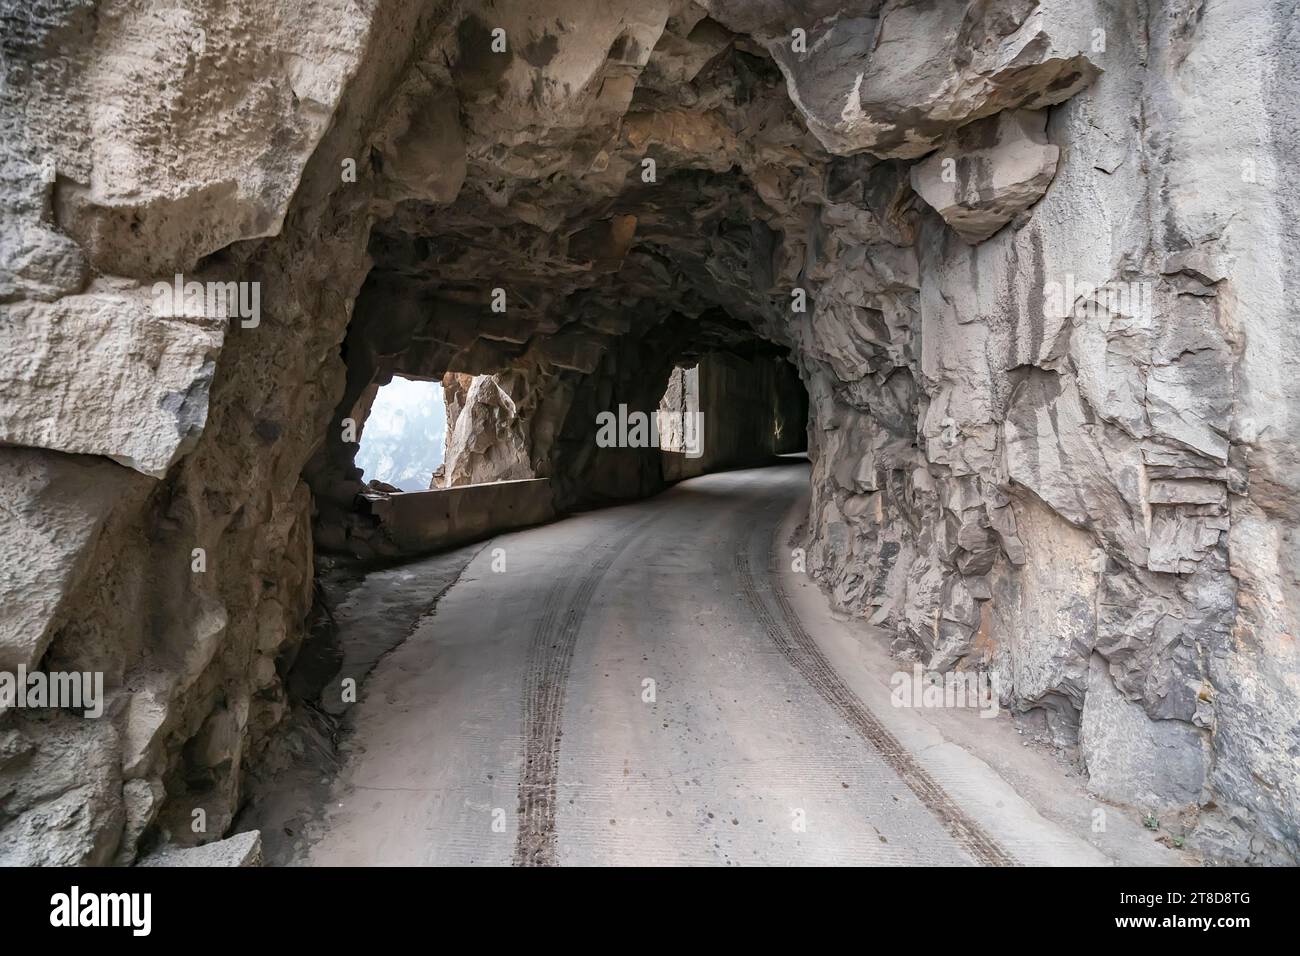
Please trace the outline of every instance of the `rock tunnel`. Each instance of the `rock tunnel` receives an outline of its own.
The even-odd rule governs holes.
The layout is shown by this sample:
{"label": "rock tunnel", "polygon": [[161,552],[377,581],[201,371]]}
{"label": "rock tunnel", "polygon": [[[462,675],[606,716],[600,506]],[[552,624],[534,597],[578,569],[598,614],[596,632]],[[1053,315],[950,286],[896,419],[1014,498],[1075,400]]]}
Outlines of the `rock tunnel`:
{"label": "rock tunnel", "polygon": [[[806,450],[811,465],[798,545],[829,609],[871,631],[904,668],[997,675],[1003,707],[1079,769],[1099,802],[1180,821],[1179,840],[1211,859],[1276,864],[1300,854],[1299,437],[1296,211],[1297,25],[1289,3],[1122,3],[1105,0],[755,0],[323,1],[295,11],[259,0],[169,4],[41,0],[0,4],[5,77],[0,298],[0,472],[5,490],[0,670],[103,674],[105,717],[10,706],[0,715],[0,861],[24,864],[128,864],[162,847],[207,845],[233,832],[255,777],[296,707],[293,675],[319,616],[322,561],[385,565],[524,525],[653,495],[683,479]],[[354,462],[371,402],[394,375],[444,383],[457,396],[488,375],[504,440],[513,466],[467,468],[446,490],[404,496],[375,489]],[[701,459],[598,442],[602,413],[656,413],[679,369],[697,370],[705,443]]]}

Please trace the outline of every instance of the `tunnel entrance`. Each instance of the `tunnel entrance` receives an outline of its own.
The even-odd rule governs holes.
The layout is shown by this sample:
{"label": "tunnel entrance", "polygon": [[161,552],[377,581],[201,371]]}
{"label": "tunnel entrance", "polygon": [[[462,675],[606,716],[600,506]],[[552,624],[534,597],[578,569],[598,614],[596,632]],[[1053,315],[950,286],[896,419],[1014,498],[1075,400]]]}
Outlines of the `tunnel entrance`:
{"label": "tunnel entrance", "polygon": [[[469,357],[429,350],[441,321],[467,321],[475,312],[441,298],[405,303],[419,319],[402,339],[391,339],[391,323],[369,320],[369,310],[360,310],[344,345],[349,383],[329,435],[307,473],[316,494],[315,544],[319,550],[362,559],[408,557],[443,549],[483,535],[544,521],[563,513],[652,494],[672,483],[721,469],[761,464],[805,447],[809,398],[786,348],[761,339],[719,309],[709,310],[704,323],[678,313],[665,317],[643,336],[612,340],[587,371],[558,364],[544,351],[552,340],[544,336],[520,355],[478,359],[479,372],[442,372],[443,363],[465,366]],[[375,308],[390,309],[393,304],[375,282]],[[360,443],[347,440],[360,422]],[[433,434],[442,423],[442,441]]]}

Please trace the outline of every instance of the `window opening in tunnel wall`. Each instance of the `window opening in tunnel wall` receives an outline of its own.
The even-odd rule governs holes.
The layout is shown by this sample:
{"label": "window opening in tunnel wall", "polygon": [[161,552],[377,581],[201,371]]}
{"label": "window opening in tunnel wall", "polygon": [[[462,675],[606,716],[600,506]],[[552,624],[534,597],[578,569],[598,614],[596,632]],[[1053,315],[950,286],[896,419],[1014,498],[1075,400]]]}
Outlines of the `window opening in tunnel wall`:
{"label": "window opening in tunnel wall", "polygon": [[699,365],[687,367],[678,366],[673,369],[666,390],[660,401],[657,417],[660,449],[665,452],[681,453],[694,459],[703,454],[703,426],[700,401],[699,378]]}
{"label": "window opening in tunnel wall", "polygon": [[390,383],[381,386],[365,422],[355,462],[368,482],[378,482],[401,491],[422,491],[432,487],[435,473],[443,467],[447,429],[447,411],[442,383],[435,381],[419,381],[395,376]]}
{"label": "window opening in tunnel wall", "polygon": [[527,394],[521,379],[508,373],[473,375],[449,371],[442,380],[447,410],[445,463],[435,474],[433,488],[443,488],[536,478],[530,448],[529,422],[523,408]]}

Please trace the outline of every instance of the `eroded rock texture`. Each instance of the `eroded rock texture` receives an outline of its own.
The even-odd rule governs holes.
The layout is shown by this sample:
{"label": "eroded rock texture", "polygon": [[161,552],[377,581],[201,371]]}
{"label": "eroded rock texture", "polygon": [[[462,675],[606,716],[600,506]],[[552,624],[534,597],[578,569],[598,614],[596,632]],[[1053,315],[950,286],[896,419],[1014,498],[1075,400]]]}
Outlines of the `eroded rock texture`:
{"label": "eroded rock texture", "polygon": [[451,373],[443,379],[447,414],[447,450],[440,487],[537,477],[532,472],[527,431],[532,418],[519,405],[529,393],[526,380],[512,374],[468,376]]}
{"label": "eroded rock texture", "polygon": [[[561,506],[653,491],[665,480],[656,456],[594,447],[595,413],[618,406],[654,412],[674,368],[713,355],[794,361],[810,398],[811,567],[834,604],[888,630],[897,653],[935,668],[991,668],[1017,712],[1040,714],[1057,741],[1077,748],[1102,798],[1200,816],[1190,844],[1223,857],[1273,862],[1300,854],[1300,613],[1299,326],[1294,320],[1300,198],[1288,160],[1300,150],[1300,29],[1292,0],[951,0],[705,0],[320,3],[287,11],[261,0],[176,5],[38,0],[3,8],[0,428],[5,665],[105,671],[109,714],[100,722],[14,711],[0,717],[0,860],[36,863],[129,861],[156,844],[218,841],[240,805],[245,777],[287,709],[286,687],[312,599],[313,547],[346,550],[359,538],[355,441],[376,388],[392,376],[492,375],[493,393],[466,397],[467,450],[490,428],[512,430],[511,455],[464,465],[460,473],[551,477]],[[198,282],[259,282],[261,317],[255,326],[204,308],[161,316],[149,308],[151,288],[179,273]]]}

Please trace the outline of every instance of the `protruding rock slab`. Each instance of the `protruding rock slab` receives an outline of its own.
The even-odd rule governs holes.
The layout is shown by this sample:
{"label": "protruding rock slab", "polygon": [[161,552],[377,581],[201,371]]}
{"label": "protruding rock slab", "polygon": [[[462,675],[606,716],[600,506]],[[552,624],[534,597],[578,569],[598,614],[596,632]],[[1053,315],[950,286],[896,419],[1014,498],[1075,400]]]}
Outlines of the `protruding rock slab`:
{"label": "protruding rock slab", "polygon": [[1046,111],[1010,110],[966,126],[950,135],[941,149],[911,170],[912,187],[965,240],[974,245],[987,239],[1043,196],[1055,175],[1060,149],[1047,142],[1045,131],[1047,116]]}
{"label": "protruding rock slab", "polygon": [[66,452],[104,456],[157,479],[196,442],[207,420],[209,388],[224,339],[226,319],[157,315],[149,288],[103,283],[85,294],[65,297],[53,303],[21,302],[10,305],[0,326],[0,442]]}
{"label": "protruding rock slab", "polygon": [[818,26],[813,18],[792,8],[782,18],[787,32],[767,45],[785,75],[791,99],[805,117],[810,130],[830,152],[844,156],[864,149],[881,158],[918,158],[933,150],[952,129],[1003,110],[1040,109],[1063,102],[1090,84],[1100,71],[1091,59],[1090,30],[1099,18],[1088,2],[1053,0],[1037,4],[887,3],[875,15],[836,18]]}
{"label": "protruding rock slab", "polygon": [[[0,670],[13,672],[21,665],[32,669],[47,649],[59,615],[65,612],[65,601],[90,562],[94,544],[114,507],[131,507],[143,498],[151,481],[103,459],[71,456],[29,448],[8,449],[0,462],[0,564],[5,569],[0,584]],[[13,356],[0,357],[1,367]]]}
{"label": "protruding rock slab", "polygon": [[83,48],[70,42],[71,29],[51,32],[48,40],[59,66],[36,71],[30,100],[44,107],[34,146],[58,163],[60,221],[100,271],[143,278],[191,268],[196,260],[235,241],[278,234],[305,167],[325,133],[362,56],[372,26],[365,12],[344,0],[322,0],[309,13],[247,4],[146,7],[118,1],[96,5],[80,35],[94,40]]}
{"label": "protruding rock slab", "polygon": [[135,865],[145,867],[256,867],[262,864],[261,831],[253,830],[215,842],[196,847],[165,846],[144,857]]}
{"label": "protruding rock slab", "polygon": [[1154,810],[1200,802],[1209,767],[1202,732],[1189,723],[1177,720],[1152,720],[1140,704],[1124,698],[1111,679],[1105,659],[1095,653],[1091,660],[1081,722],[1080,743],[1092,790],[1104,798]]}

